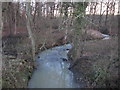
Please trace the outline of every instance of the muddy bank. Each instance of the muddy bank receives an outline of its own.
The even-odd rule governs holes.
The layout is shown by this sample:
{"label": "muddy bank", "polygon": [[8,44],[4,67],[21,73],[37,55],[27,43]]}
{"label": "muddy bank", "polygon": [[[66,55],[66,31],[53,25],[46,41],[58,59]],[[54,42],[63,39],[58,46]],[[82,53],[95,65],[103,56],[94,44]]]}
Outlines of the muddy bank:
{"label": "muddy bank", "polygon": [[[115,38],[112,39],[108,40],[97,40],[91,41],[93,40],[88,41],[85,43],[84,56],[88,56],[87,58],[81,59],[78,60],[77,65],[74,66],[71,70],[74,74],[77,82],[84,82],[87,84],[82,86],[85,87],[90,87],[88,88],[97,87],[106,87],[106,85],[109,86],[109,83],[105,83],[109,81],[111,86],[115,88],[118,82],[117,80],[118,75],[117,68],[118,70],[117,47],[118,49],[117,39]],[[35,69],[36,65],[31,56],[32,56],[31,49],[31,45],[30,41],[28,37],[10,37],[3,39],[4,44],[3,47],[3,58],[2,56],[3,62],[3,88],[26,88],[28,83],[28,80],[30,80],[32,73],[34,67]],[[64,41],[64,30],[62,31],[52,30],[48,30],[49,33],[48,33],[44,31],[40,31],[35,39],[36,43],[36,55],[40,52],[46,49],[56,46],[62,45],[70,42],[71,38],[70,33],[67,39],[67,41]],[[71,60],[71,57],[70,60],[72,65],[74,63],[74,59]],[[68,55],[72,55],[71,51]],[[44,37],[46,36],[47,38],[45,39]],[[110,58],[112,57],[113,59]]]}
{"label": "muddy bank", "polygon": [[3,49],[2,52],[2,88],[25,88],[27,85],[28,79],[30,78],[32,70],[33,70],[34,64],[33,59],[32,61],[31,46],[26,44],[25,42],[24,44],[25,37],[19,37],[13,36],[15,37],[10,36],[12,37],[7,37],[2,39],[3,44],[2,49]]}
{"label": "muddy bank", "polygon": [[[3,37],[2,40],[3,43],[2,48],[2,62],[3,60],[2,67],[2,87],[5,88],[26,88],[28,83],[28,81],[31,77],[33,70],[36,66],[36,62],[35,64],[32,58],[31,45],[31,44],[30,40],[28,36],[24,36],[20,35],[19,36],[15,36]],[[48,30],[48,32],[46,32],[41,30],[37,35],[37,37],[35,37],[36,47],[36,55],[40,52],[46,49],[48,49],[52,47],[62,45],[68,42],[69,41],[67,38],[67,41],[64,41],[64,30],[60,31],[54,29],[52,30]],[[44,40],[45,35],[47,37],[45,41]],[[47,33],[50,31],[52,33]]]}
{"label": "muddy bank", "polygon": [[[85,42],[84,50],[83,53],[83,57],[79,58],[76,60],[75,61],[73,57],[72,59],[72,48],[68,54],[69,58],[71,62],[71,70],[73,71],[76,78],[77,82],[85,81],[86,82],[86,86],[84,87],[91,88],[117,88],[118,86],[118,61],[119,63],[118,54],[118,41],[117,37],[114,37],[109,40],[102,40],[92,41],[92,40]],[[80,77],[82,76],[83,78]]]}

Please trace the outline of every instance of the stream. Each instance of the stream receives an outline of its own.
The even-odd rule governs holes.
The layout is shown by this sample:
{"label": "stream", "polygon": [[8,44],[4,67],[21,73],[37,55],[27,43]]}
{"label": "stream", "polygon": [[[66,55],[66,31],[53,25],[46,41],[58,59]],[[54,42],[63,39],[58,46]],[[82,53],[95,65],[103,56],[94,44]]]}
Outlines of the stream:
{"label": "stream", "polygon": [[[42,52],[37,55],[35,61],[36,59],[37,66],[33,73],[33,74],[29,82],[28,83],[28,88],[80,88],[80,84],[79,86],[75,81],[73,73],[68,69],[70,64],[68,59],[67,54],[72,47],[71,44],[64,44],[66,45],[58,46],[54,47],[46,50]],[[105,37],[102,40],[110,39],[109,35],[103,34],[101,34]]]}
{"label": "stream", "polygon": [[55,47],[44,51],[38,54],[38,56],[36,56],[36,63],[38,64],[36,68],[38,69],[34,70],[33,74],[28,84],[28,88],[79,88],[80,86],[75,82],[73,73],[68,69],[68,68],[70,64],[68,60],[66,59],[68,59],[67,54],[69,50],[70,49],[72,48],[71,44],[65,44],[67,45],[59,46]]}

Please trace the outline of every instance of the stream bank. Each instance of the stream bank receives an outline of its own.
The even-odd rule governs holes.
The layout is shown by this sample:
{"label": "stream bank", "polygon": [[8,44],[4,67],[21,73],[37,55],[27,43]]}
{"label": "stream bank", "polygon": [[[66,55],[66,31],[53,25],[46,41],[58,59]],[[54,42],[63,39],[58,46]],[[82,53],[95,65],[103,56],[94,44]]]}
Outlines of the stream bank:
{"label": "stream bank", "polygon": [[[114,59],[111,61],[114,62],[110,65],[112,65],[107,71],[112,75],[109,77],[107,79],[113,87],[117,87],[118,79],[118,71],[117,73],[118,66],[117,51],[118,46],[117,39],[118,38],[110,38],[112,39],[108,40],[87,41],[85,45],[85,52],[84,50],[85,55],[93,55],[97,56],[91,59],[84,60],[82,59],[75,67],[71,69],[74,74],[76,79],[78,83],[85,80],[83,80],[84,78],[87,83],[87,85],[83,86],[88,88],[97,87],[103,87],[102,83],[105,83],[104,78],[106,78],[106,76],[108,76],[106,73],[106,66],[109,66],[111,62],[109,59],[111,54],[109,53],[113,52]],[[37,67],[35,65],[34,67],[34,62],[32,59],[31,49],[30,42],[28,38],[22,38],[12,37],[14,38],[9,38],[9,40],[2,40],[5,41],[10,41],[12,42],[7,42],[5,48],[2,49],[8,53],[3,54],[3,58],[2,56],[3,62],[3,88],[26,88],[27,86],[28,80],[30,80],[32,74],[33,68]],[[64,44],[61,40],[58,39],[56,43],[58,44],[51,45],[53,44],[46,45],[50,46],[47,48],[50,48],[56,45],[56,46]],[[96,74],[97,76],[100,72],[101,73],[99,78],[98,76],[98,81],[96,81]],[[71,65],[73,63],[72,60],[70,61]],[[69,53],[68,56],[73,55]],[[104,84],[104,88],[106,85],[107,84]],[[59,44],[58,41],[60,41],[61,42]],[[95,55],[97,53],[100,55]],[[79,78],[82,76],[83,76],[83,78]],[[44,47],[43,50],[45,50]],[[94,81],[96,82],[94,83],[93,83]],[[42,50],[37,50],[40,51]],[[16,57],[17,54],[17,59]],[[112,79],[113,77],[113,81]],[[50,40],[49,41],[50,43]],[[113,45],[110,45],[111,44]],[[115,74],[112,74],[113,73]],[[14,83],[15,82],[17,83]]]}
{"label": "stream bank", "polygon": [[[34,68],[36,68],[36,62],[35,64],[32,58],[31,45],[31,43],[29,37],[25,35],[20,35],[14,36],[15,35],[11,36],[7,36],[2,38],[2,70],[2,88],[27,88],[28,80],[30,80],[32,73]],[[40,52],[44,51],[46,49],[53,48],[51,47],[62,45],[66,43],[63,40],[64,34],[64,30],[62,31],[57,31],[57,33],[45,33],[43,29],[43,32],[42,29],[37,38],[35,38],[36,44],[36,55]],[[47,36],[49,38],[45,43],[44,47],[42,47],[44,43],[42,39],[45,36]],[[48,31],[55,32],[56,32],[56,30],[54,29],[50,30],[47,31],[50,32]],[[39,39],[40,37],[41,39]]]}
{"label": "stream bank", "polygon": [[[75,77],[79,83],[83,79],[79,76],[81,75],[85,81],[86,83],[86,87],[89,88],[117,88],[119,87],[118,64],[119,66],[118,51],[118,38],[116,37],[111,37],[111,39],[102,40],[98,40],[94,41],[92,40],[85,42],[83,56],[84,57],[86,58],[77,58],[76,63],[71,69],[75,75]],[[72,48],[68,54],[69,58],[69,59],[72,65],[75,61],[75,60],[76,59],[72,58],[73,53]]]}

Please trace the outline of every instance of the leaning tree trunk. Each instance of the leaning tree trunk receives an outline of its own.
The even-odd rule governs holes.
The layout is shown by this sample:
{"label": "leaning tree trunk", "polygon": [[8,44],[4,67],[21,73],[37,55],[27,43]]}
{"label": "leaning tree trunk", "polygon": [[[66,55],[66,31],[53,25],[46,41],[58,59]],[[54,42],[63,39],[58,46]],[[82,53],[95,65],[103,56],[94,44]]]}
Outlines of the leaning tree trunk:
{"label": "leaning tree trunk", "polygon": [[2,36],[2,31],[3,27],[2,16],[2,2],[0,2],[0,59],[1,57],[0,62],[0,90],[2,87],[2,40],[1,42]]}
{"label": "leaning tree trunk", "polygon": [[26,3],[26,8],[27,22],[27,28],[29,36],[29,37],[31,40],[32,49],[33,61],[35,57],[35,42],[32,31],[31,27],[32,17],[30,11],[30,7],[31,9],[30,3]]}

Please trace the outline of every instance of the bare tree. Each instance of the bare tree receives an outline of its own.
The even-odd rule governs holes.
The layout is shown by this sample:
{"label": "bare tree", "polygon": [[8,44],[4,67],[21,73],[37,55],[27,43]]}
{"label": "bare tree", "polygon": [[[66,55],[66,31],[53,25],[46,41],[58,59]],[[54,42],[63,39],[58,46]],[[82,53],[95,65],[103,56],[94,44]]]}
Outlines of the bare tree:
{"label": "bare tree", "polygon": [[101,27],[101,23],[102,15],[102,2],[99,4],[101,5],[100,8],[100,15],[99,20],[99,24]]}
{"label": "bare tree", "polygon": [[15,21],[14,30],[15,28],[14,34],[16,34],[16,26],[17,28],[16,23],[16,18],[17,20],[16,15],[16,10],[17,12],[16,7],[16,3],[14,6],[14,11],[15,15],[14,13],[15,17]]}
{"label": "bare tree", "polygon": [[[2,2],[0,2],[0,34],[3,34],[2,33],[3,24],[2,19]],[[0,36],[1,36],[2,35],[0,35]]]}
{"label": "bare tree", "polygon": [[[2,34],[3,23],[2,20],[2,2],[0,2],[0,58],[2,59],[2,40],[1,42]],[[0,90],[2,87],[2,61],[1,59],[0,62]]]}
{"label": "bare tree", "polygon": [[106,13],[105,22],[105,26],[107,26],[107,22],[108,14],[109,10],[108,12],[109,6],[109,2],[107,2],[106,5],[107,6],[106,9]]}
{"label": "bare tree", "polygon": [[92,4],[93,8],[93,15],[92,22],[94,22],[95,15],[96,13],[96,8],[98,3],[97,2],[93,2],[93,6]]}
{"label": "bare tree", "polygon": [[31,40],[32,49],[33,59],[34,61],[35,55],[35,42],[31,28],[32,17],[30,11],[31,8],[30,3],[26,3],[26,8],[27,22],[27,28],[29,36],[29,37]]}

